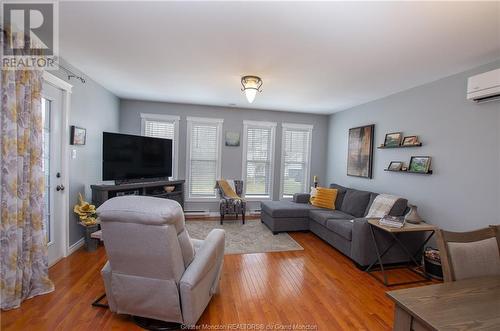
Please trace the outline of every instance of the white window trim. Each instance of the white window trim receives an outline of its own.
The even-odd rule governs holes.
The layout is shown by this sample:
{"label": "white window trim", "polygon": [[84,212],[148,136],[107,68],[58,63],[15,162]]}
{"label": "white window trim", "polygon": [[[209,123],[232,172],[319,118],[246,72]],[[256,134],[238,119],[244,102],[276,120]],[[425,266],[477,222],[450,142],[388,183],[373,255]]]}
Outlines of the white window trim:
{"label": "white window trim", "polygon": [[216,170],[217,171],[216,178],[221,178],[222,166],[222,147],[221,149],[222,139],[223,119],[212,118],[196,117],[187,117],[187,128],[186,151],[186,186],[187,190],[186,199],[187,202],[206,202],[219,201],[219,200],[215,192],[215,182],[214,185],[214,197],[191,197],[190,186],[190,164],[191,143],[192,125],[194,123],[217,124],[217,160],[218,162]]}
{"label": "white window trim", "polygon": [[141,135],[145,136],[145,124],[146,120],[150,120],[168,122],[174,122],[174,131],[173,152],[173,156],[175,159],[173,163],[172,176],[174,180],[178,179],[179,147],[179,126],[180,116],[162,114],[140,113],[141,123]]}
{"label": "white window trim", "polygon": [[285,141],[285,133],[286,129],[297,129],[301,130],[308,131],[310,135],[309,144],[307,148],[308,150],[308,157],[309,159],[307,163],[306,172],[305,170],[306,176],[305,189],[308,190],[311,182],[310,177],[312,157],[312,142],[313,136],[312,132],[314,127],[315,126],[307,124],[287,123],[282,123],[282,133],[281,154],[280,177],[280,190],[279,194],[280,198],[285,200],[294,198],[290,195],[284,195],[283,191],[284,189],[284,179],[285,151],[284,145]]}
{"label": "white window trim", "polygon": [[[274,186],[274,177],[275,155],[275,139],[277,122],[257,121],[243,120],[243,133],[242,146],[243,144],[242,153],[242,178],[244,182],[245,187],[244,188],[243,194],[246,200],[251,201],[259,201],[272,200],[273,196]],[[270,178],[270,192],[269,196],[265,195],[259,196],[254,195],[252,196],[245,196],[246,186],[246,174],[247,152],[247,128],[250,126],[254,126],[267,127],[271,128],[271,147],[270,151],[271,155]]]}

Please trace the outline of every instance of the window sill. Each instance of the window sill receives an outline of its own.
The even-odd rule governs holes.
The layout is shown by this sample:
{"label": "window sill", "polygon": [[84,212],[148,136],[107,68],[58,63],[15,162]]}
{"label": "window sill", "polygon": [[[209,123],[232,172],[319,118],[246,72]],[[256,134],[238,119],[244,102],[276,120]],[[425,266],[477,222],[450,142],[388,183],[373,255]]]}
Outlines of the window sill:
{"label": "window sill", "polygon": [[220,200],[219,198],[215,197],[209,197],[205,198],[199,197],[193,197],[191,198],[187,198],[186,197],[185,202],[219,202]]}
{"label": "window sill", "polygon": [[244,199],[248,201],[267,201],[272,200],[272,198],[268,196],[245,196]]}

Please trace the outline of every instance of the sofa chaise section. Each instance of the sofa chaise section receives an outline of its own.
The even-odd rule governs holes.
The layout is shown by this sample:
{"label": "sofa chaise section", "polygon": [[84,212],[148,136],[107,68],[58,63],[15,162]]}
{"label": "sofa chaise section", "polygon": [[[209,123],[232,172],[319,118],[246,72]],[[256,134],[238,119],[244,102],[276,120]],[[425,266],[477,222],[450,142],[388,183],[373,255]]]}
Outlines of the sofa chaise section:
{"label": "sofa chaise section", "polygon": [[306,203],[298,203],[291,201],[283,201],[268,201],[261,203],[261,221],[275,234],[288,231],[300,231],[309,230],[309,211],[321,209]]}

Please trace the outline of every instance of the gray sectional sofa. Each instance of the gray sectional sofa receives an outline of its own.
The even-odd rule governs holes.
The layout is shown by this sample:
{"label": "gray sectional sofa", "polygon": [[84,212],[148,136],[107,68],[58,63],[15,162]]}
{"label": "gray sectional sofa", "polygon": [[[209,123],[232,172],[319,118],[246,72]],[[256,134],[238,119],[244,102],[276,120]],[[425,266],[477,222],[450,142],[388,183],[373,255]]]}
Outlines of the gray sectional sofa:
{"label": "gray sectional sofa", "polygon": [[[376,193],[348,188],[331,183],[330,187],[339,190],[335,204],[336,210],[326,209],[313,206],[309,203],[309,194],[298,194],[294,195],[293,201],[262,201],[261,206],[261,220],[275,233],[293,231],[305,231],[309,230],[344,254],[352,259],[359,267],[363,268],[375,261],[376,255],[367,219],[365,218],[375,198],[378,194]],[[384,256],[384,263],[398,263],[407,262],[407,257],[399,247],[395,246]],[[401,239],[413,253],[423,241],[422,235],[418,233],[403,234]],[[400,198],[389,212],[393,216],[403,216],[407,210],[407,199]],[[391,236],[380,231],[374,231],[381,252],[392,242]]]}

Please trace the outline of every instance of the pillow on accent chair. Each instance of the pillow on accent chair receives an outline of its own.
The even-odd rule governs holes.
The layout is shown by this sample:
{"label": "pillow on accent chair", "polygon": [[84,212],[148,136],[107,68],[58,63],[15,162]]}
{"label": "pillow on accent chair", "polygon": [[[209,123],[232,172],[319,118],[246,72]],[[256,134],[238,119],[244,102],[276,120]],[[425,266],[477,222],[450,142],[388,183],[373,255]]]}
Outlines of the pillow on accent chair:
{"label": "pillow on accent chair", "polygon": [[311,203],[313,206],[335,210],[335,203],[338,191],[337,189],[332,189],[320,187],[316,188],[316,194],[314,198]]}

